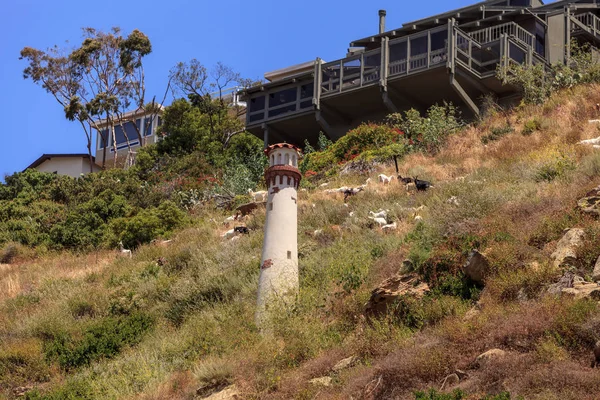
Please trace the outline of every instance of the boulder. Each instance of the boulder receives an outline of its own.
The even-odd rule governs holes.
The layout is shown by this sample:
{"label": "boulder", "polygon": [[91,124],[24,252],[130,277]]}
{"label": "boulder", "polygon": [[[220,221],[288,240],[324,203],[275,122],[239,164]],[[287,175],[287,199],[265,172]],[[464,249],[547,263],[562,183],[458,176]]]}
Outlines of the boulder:
{"label": "boulder", "polygon": [[585,213],[591,214],[596,216],[600,216],[600,186],[599,186],[587,193],[585,197],[584,197],[578,201],[578,207]]}
{"label": "boulder", "polygon": [[485,366],[486,365],[492,360],[500,358],[505,356],[506,352],[500,349],[491,349],[480,355],[475,359],[475,365],[480,368]]}
{"label": "boulder", "polygon": [[479,284],[484,284],[486,276],[489,272],[489,263],[486,257],[477,250],[472,250],[469,255],[463,269],[466,276],[473,281]]}
{"label": "boulder", "polygon": [[420,279],[416,273],[409,273],[411,274],[397,275],[382,282],[377,288],[372,291],[371,296],[365,307],[365,314],[375,316],[385,313],[389,305],[394,303],[400,296],[407,295],[413,296],[416,298],[422,298],[429,290],[428,284],[420,281]]}
{"label": "boulder", "polygon": [[341,360],[337,363],[336,363],[332,369],[333,372],[339,372],[343,370],[351,367],[357,363],[358,359],[359,358],[355,356],[351,356],[349,357]]}
{"label": "boulder", "polygon": [[231,385],[218,392],[214,393],[207,397],[202,398],[205,400],[238,400],[242,399],[242,398],[236,386],[235,385]]}
{"label": "boulder", "polygon": [[579,299],[584,298],[589,298],[593,299],[597,301],[600,300],[600,287],[597,283],[583,282],[575,282],[572,288],[567,288],[562,290],[561,294]]}
{"label": "boulder", "polygon": [[577,258],[576,252],[578,247],[581,246],[585,237],[585,233],[583,229],[579,228],[571,228],[573,229],[568,229],[558,243],[556,249],[551,256],[556,267],[560,267],[572,265]]}
{"label": "boulder", "polygon": [[312,379],[308,382],[314,385],[324,386],[327,387],[331,386],[332,380],[332,378],[330,377],[320,377]]}
{"label": "boulder", "polygon": [[549,286],[548,291],[551,294],[561,294],[565,288],[566,289],[572,288],[576,277],[581,278],[576,276],[576,275],[569,271],[567,271],[559,280],[558,282],[553,284]]}
{"label": "boulder", "polygon": [[596,282],[600,281],[600,257],[599,257],[596,262],[595,265],[594,270],[593,268],[592,279],[595,283]]}

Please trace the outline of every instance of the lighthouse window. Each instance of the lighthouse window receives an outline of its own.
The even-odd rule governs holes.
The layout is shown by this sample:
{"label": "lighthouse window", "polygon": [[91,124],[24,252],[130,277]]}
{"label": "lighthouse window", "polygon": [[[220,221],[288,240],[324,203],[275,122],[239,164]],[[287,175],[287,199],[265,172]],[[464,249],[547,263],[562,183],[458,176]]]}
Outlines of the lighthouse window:
{"label": "lighthouse window", "polygon": [[292,159],[292,164],[295,168],[296,164],[296,156],[293,156]]}
{"label": "lighthouse window", "polygon": [[281,154],[278,154],[277,157],[277,164],[280,165],[281,163]]}
{"label": "lighthouse window", "polygon": [[285,159],[284,164],[287,165],[289,164],[289,154],[285,154]]}
{"label": "lighthouse window", "polygon": [[290,259],[291,259],[291,251],[287,251],[287,258]]}
{"label": "lighthouse window", "polygon": [[273,209],[273,203],[269,203],[269,211],[272,211]]}

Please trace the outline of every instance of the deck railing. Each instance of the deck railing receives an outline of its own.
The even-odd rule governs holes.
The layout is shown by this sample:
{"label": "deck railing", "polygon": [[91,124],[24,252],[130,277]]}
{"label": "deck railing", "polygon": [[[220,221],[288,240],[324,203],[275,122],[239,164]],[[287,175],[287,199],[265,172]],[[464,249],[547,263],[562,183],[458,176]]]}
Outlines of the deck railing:
{"label": "deck railing", "polygon": [[[600,36],[600,18],[594,14],[590,12],[576,15],[574,15],[573,18],[589,28],[591,32],[596,36]],[[574,23],[571,25],[571,29],[575,31],[580,30],[580,26]]]}
{"label": "deck railing", "polygon": [[512,36],[523,43],[528,46],[535,47],[535,36],[514,22],[511,22],[486,28],[468,34],[476,41],[482,44],[493,42],[499,40],[503,34],[507,34],[509,37]]}
{"label": "deck railing", "polygon": [[384,39],[380,48],[327,63],[323,63],[320,59],[316,60],[313,72],[306,72],[287,79],[280,84],[270,85],[261,92],[251,96],[248,102],[247,125],[254,125],[278,118],[319,108],[321,99],[364,88],[387,84],[388,80],[410,75],[434,68],[445,67],[453,69],[455,65],[459,65],[480,79],[495,76],[498,66],[505,67],[511,63],[545,63],[545,59],[534,51],[535,42],[533,36],[514,23],[505,24],[475,32],[468,33],[450,24],[393,40]]}

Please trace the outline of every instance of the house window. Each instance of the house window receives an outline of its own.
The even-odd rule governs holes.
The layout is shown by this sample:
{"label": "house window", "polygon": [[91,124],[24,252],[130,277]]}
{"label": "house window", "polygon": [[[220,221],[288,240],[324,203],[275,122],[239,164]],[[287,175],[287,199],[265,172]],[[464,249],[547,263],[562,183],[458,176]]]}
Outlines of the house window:
{"label": "house window", "polygon": [[250,99],[249,110],[249,112],[253,112],[263,110],[265,106],[265,96],[259,96],[261,97],[257,97]]}
{"label": "house window", "polygon": [[[123,124],[123,128],[120,124],[115,126],[115,138],[117,146],[133,141],[138,139],[138,132],[132,122],[127,122]],[[137,127],[139,130],[141,121],[139,118],[136,122]]]}
{"label": "house window", "polygon": [[[154,118],[150,117],[145,117],[144,120],[145,136],[150,136],[152,135],[154,130],[152,129],[153,127]],[[140,125],[138,121],[140,121],[139,118],[136,122],[136,124]]]}
{"label": "house window", "polygon": [[[101,150],[107,147],[110,140],[109,132],[108,128],[101,131],[101,132],[98,136],[98,150]],[[107,143],[105,143],[105,138],[106,140]]]}

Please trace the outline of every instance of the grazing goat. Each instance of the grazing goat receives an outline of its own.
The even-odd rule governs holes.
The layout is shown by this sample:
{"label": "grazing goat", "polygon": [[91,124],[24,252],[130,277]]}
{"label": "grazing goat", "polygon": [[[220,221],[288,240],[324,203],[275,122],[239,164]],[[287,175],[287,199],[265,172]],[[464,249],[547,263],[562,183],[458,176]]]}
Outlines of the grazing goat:
{"label": "grazing goat", "polygon": [[234,236],[236,232],[235,229],[231,229],[221,234],[222,239],[223,238],[228,238]]}
{"label": "grazing goat", "polygon": [[600,367],[600,341],[596,343],[593,351],[594,357],[592,361],[591,367],[593,368]]}
{"label": "grazing goat", "polygon": [[393,179],[393,176],[387,176],[384,174],[379,174],[378,176],[378,180],[379,182],[385,184],[383,185],[390,184],[392,179]]}
{"label": "grazing goat", "polygon": [[364,187],[362,186],[355,188],[349,188],[344,191],[344,202],[346,201],[348,197],[355,195],[364,190]]}
{"label": "grazing goat", "polygon": [[369,211],[369,215],[374,218],[387,218],[387,212],[388,214],[389,210],[383,210],[381,209],[377,212],[375,212]]}
{"label": "grazing goat", "polygon": [[382,226],[382,230],[383,232],[387,232],[392,231],[397,229],[397,223],[395,222],[391,223],[393,224],[389,224]]}
{"label": "grazing goat", "polygon": [[228,225],[232,222],[234,222],[237,218],[237,214],[228,217],[224,219],[223,224],[224,225]]}
{"label": "grazing goat", "polygon": [[425,191],[430,188],[433,188],[433,185],[428,181],[423,180],[419,180],[418,177],[413,177],[414,181],[417,191]]}
{"label": "grazing goat", "polygon": [[409,177],[403,177],[399,174],[396,178],[404,184],[406,184],[413,183],[413,179]]}
{"label": "grazing goat", "polygon": [[236,233],[245,234],[249,234],[250,231],[249,228],[248,228],[244,226],[237,226],[239,227],[235,227],[234,230]]}
{"label": "grazing goat", "polygon": [[387,225],[387,221],[385,218],[377,217],[372,217],[370,216],[367,218],[371,219],[381,227],[382,226]]}
{"label": "grazing goat", "polygon": [[253,201],[258,202],[262,202],[266,201],[268,193],[267,191],[261,191],[255,192],[251,190],[253,189],[248,189],[248,194],[252,197]]}
{"label": "grazing goat", "polygon": [[132,258],[132,251],[128,249],[125,249],[123,244],[121,240],[119,243],[119,245],[120,255],[123,256],[127,257]]}

